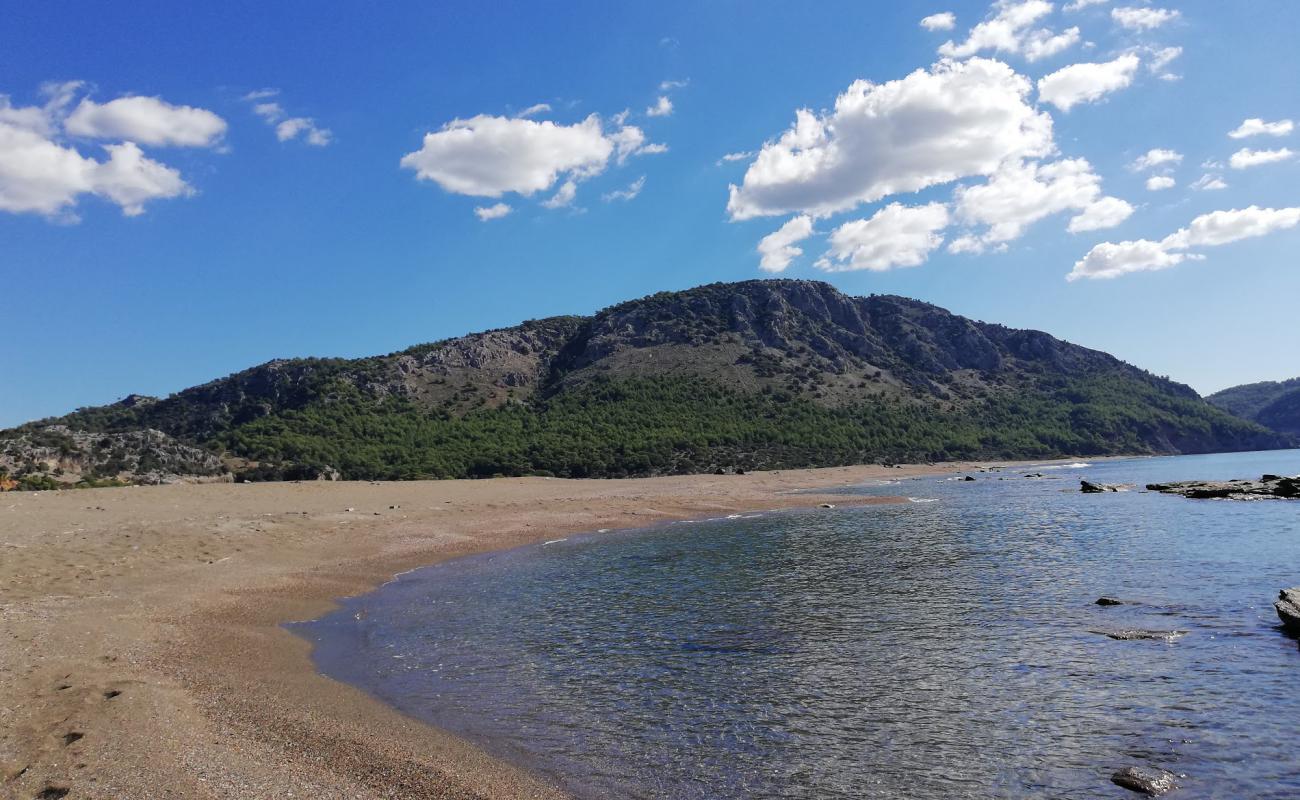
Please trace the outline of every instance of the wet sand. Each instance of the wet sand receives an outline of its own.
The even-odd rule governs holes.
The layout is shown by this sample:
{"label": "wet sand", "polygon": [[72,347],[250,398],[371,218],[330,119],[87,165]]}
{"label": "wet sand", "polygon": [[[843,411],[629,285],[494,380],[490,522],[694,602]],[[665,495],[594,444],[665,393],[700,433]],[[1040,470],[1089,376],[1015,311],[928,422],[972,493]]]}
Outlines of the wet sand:
{"label": "wet sand", "polygon": [[470,481],[216,484],[0,494],[0,798],[556,798],[564,795],[552,786],[487,755],[459,738],[411,719],[359,691],[316,674],[307,643],[280,625],[322,615],[341,597],[368,591],[401,571],[464,555],[503,549],[578,532],[755,510],[896,500],[789,493],[887,478],[973,469],[977,464],[892,468],[869,466],[717,476],[684,476],[612,481],[529,478]]}

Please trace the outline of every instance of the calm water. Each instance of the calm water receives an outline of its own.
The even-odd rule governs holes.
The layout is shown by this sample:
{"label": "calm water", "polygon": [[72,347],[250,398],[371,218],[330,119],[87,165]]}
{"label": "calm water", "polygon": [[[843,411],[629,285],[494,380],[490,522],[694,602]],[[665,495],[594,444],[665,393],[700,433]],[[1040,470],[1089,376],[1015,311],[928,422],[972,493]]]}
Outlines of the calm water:
{"label": "calm water", "polygon": [[[923,503],[758,515],[583,537],[443,564],[409,574],[298,631],[316,640],[320,669],[553,779],[585,798],[1119,797],[1128,794],[1107,782],[1112,770],[1131,764],[1154,764],[1186,775],[1178,797],[1300,798],[1300,646],[1282,633],[1271,603],[1280,587],[1300,584],[1300,502],[1195,501],[1143,492],[1082,496],[1078,478],[1128,483],[1300,473],[1300,451],[1122,461],[1042,472],[1047,479],[1024,479],[1025,468],[981,475],[972,483],[925,477],[839,492],[907,495]],[[1090,631],[1119,628],[1181,629],[1189,633],[1175,641],[1115,641]],[[1092,604],[1103,593],[1127,602],[1109,609]]]}

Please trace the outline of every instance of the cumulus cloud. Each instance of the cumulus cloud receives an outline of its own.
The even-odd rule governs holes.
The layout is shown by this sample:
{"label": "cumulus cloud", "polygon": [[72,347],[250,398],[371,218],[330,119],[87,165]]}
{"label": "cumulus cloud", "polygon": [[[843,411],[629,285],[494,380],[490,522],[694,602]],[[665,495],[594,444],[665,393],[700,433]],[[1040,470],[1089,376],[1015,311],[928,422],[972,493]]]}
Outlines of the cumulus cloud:
{"label": "cumulus cloud", "polygon": [[1031,83],[1001,62],[979,58],[962,61],[942,61],[928,70],[920,69],[901,79],[879,84],[858,80],[836,99],[834,110],[820,115],[806,109],[797,110],[795,124],[776,140],[765,143],[738,186],[732,184],[727,209],[733,221],[796,212],[819,218],[900,192],[910,192],[971,176],[992,175],[1004,161],[1048,156],[1054,149],[1051,117],[1026,102]]}
{"label": "cumulus cloud", "polygon": [[0,212],[39,214],[62,221],[76,221],[75,206],[83,196],[98,196],[118,205],[126,217],[142,214],[147,201],[193,195],[194,191],[177,170],[146,156],[137,141],[121,141],[103,145],[104,160],[85,155],[64,140],[74,114],[78,136],[88,138],[117,138],[131,132],[147,143],[198,146],[216,143],[225,129],[224,121],[209,112],[185,106],[174,106],[156,98],[128,97],[126,105],[113,101],[101,105],[84,99],[69,115],[68,109],[84,85],[76,81],[42,86],[43,106],[15,106],[8,96],[0,95]]}
{"label": "cumulus cloud", "polygon": [[1167,176],[1152,176],[1147,179],[1145,185],[1148,191],[1159,191],[1173,188],[1176,184],[1175,178]]}
{"label": "cumulus cloud", "polygon": [[1134,171],[1143,171],[1163,166],[1180,164],[1183,159],[1183,155],[1172,149],[1154,148],[1135,160],[1129,167]]}
{"label": "cumulus cloud", "polygon": [[568,178],[552,196],[541,203],[542,206],[549,209],[556,209],[570,206],[575,198],[577,188],[576,181]]}
{"label": "cumulus cloud", "polygon": [[950,252],[983,252],[988,248],[1019,238],[1030,225],[1046,217],[1070,210],[1080,212],[1072,218],[1068,230],[1077,232],[1115,226],[1124,221],[1134,211],[1130,204],[1117,198],[1102,196],[1101,182],[1086,159],[1064,159],[1050,164],[1024,163],[1007,164],[984,184],[957,188],[954,194],[956,218],[968,226],[987,226],[983,234],[962,236],[949,247]]}
{"label": "cumulus cloud", "polygon": [[624,189],[612,191],[604,194],[601,198],[607,202],[612,202],[617,200],[630,201],[639,195],[645,184],[645,176],[641,176],[630,184]]}
{"label": "cumulus cloud", "polygon": [[474,207],[474,214],[482,221],[486,221],[503,218],[512,212],[512,207],[506,203],[500,202],[493,205],[484,207]]}
{"label": "cumulus cloud", "polygon": [[57,143],[33,130],[0,121],[0,210],[15,213],[35,213],[53,217],[70,212],[82,195],[96,195],[116,203],[127,217],[142,214],[146,201],[188,195],[194,192],[176,170],[144,156],[138,145],[130,142],[106,145],[107,161],[84,157],[74,149]]}
{"label": "cumulus cloud", "polygon": [[1294,156],[1294,152],[1287,148],[1256,150],[1249,148],[1243,148],[1232,154],[1229,160],[1229,165],[1234,169],[1243,169],[1288,160]]}
{"label": "cumulus cloud", "polygon": [[990,16],[972,28],[965,41],[960,44],[950,40],[941,45],[938,52],[943,56],[953,58],[966,58],[985,50],[991,50],[1010,53],[1019,53],[1030,26],[1052,12],[1053,4],[1044,0],[999,0],[994,3]]}
{"label": "cumulus cloud", "polygon": [[1300,207],[1276,209],[1251,206],[1244,209],[1216,211],[1196,217],[1190,224],[1159,241],[1141,240],[1099,244],[1075,264],[1067,279],[1072,281],[1084,278],[1100,279],[1113,278],[1133,272],[1168,269],[1186,260],[1205,258],[1202,254],[1188,251],[1194,248],[1215,247],[1250,238],[1259,237],[1300,224]]}
{"label": "cumulus cloud", "polygon": [[911,207],[891,202],[868,219],[852,220],[841,225],[831,233],[827,253],[814,264],[817,268],[830,272],[862,270],[882,271],[897,267],[917,266],[925,261],[929,254],[944,242],[941,232],[949,224],[949,211],[943,203]]}
{"label": "cumulus cloud", "polygon": [[[321,147],[331,144],[333,137],[332,132],[326,128],[319,127],[311,117],[290,117],[279,102],[269,101],[267,102],[254,102],[253,109],[254,113],[265,121],[275,132],[278,140],[282,142],[294,140],[300,136],[306,144]],[[278,90],[264,89],[244,96],[244,100],[255,101],[264,100],[279,94]]]}
{"label": "cumulus cloud", "polygon": [[1063,111],[1068,111],[1076,105],[1095,101],[1107,94],[1130,85],[1140,63],[1139,57],[1131,53],[1122,55],[1112,61],[1100,63],[1078,63],[1049,74],[1038,81],[1039,100],[1050,103]]}
{"label": "cumulus cloud", "polygon": [[157,97],[127,96],[102,104],[84,97],[64,121],[64,131],[73,136],[88,138],[123,140],[157,146],[209,147],[218,143],[228,128],[226,122],[213,112],[201,108],[173,105]]}
{"label": "cumulus cloud", "polygon": [[579,182],[603,172],[612,158],[620,164],[634,156],[666,151],[666,146],[647,142],[643,131],[634,126],[623,125],[607,134],[599,115],[594,114],[570,126],[551,121],[480,114],[467,120],[455,119],[438,131],[426,133],[421,148],[402,157],[401,166],[413,170],[419,179],[433,181],[447,191],[468,196],[498,198],[509,192],[528,197],[561,186],[543,205],[552,209],[571,204]]}
{"label": "cumulus cloud", "polygon": [[1220,176],[1212,174],[1206,173],[1190,185],[1192,189],[1200,191],[1210,191],[1226,189],[1228,186]]}
{"label": "cumulus cloud", "polygon": [[1263,135],[1278,137],[1290,134],[1294,128],[1293,120],[1287,119],[1279,120],[1275,122],[1267,122],[1259,118],[1250,118],[1243,121],[1240,126],[1228,133],[1229,138],[1240,139],[1254,136]]}
{"label": "cumulus cloud", "polygon": [[667,95],[660,95],[654,105],[646,109],[647,116],[654,117],[667,116],[671,115],[674,109],[673,103]]}
{"label": "cumulus cloud", "polygon": [[793,259],[802,255],[803,250],[795,245],[813,234],[813,222],[810,216],[800,215],[789,220],[780,229],[762,238],[756,248],[760,255],[760,269],[774,273],[784,271]]}
{"label": "cumulus cloud", "polygon": [[1036,31],[1025,37],[1023,45],[1024,57],[1031,63],[1054,55],[1063,51],[1076,44],[1080,41],[1080,29],[1076,27],[1071,27],[1059,34],[1054,34],[1050,31],[1044,30]]}
{"label": "cumulus cloud", "polygon": [[951,30],[955,27],[956,21],[955,15],[951,12],[940,12],[922,18],[919,23],[922,28],[929,31],[941,31]]}
{"label": "cumulus cloud", "polygon": [[1068,3],[1063,7],[1063,11],[1070,12],[1076,12],[1088,7],[1099,5],[1109,2],[1109,0],[1073,0],[1073,2]]}
{"label": "cumulus cloud", "polygon": [[1178,18],[1181,13],[1175,10],[1147,7],[1120,7],[1111,10],[1111,17],[1117,24],[1126,29],[1136,31],[1148,31],[1162,26]]}

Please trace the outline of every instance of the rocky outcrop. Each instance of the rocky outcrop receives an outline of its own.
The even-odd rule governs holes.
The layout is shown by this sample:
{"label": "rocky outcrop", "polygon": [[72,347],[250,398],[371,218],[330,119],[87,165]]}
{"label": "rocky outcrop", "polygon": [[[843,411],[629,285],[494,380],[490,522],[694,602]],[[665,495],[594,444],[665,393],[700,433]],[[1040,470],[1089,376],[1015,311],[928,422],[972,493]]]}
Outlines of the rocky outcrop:
{"label": "rocky outcrop", "polygon": [[1080,480],[1080,491],[1083,493],[1097,493],[1126,491],[1132,486],[1125,484],[1107,484],[1097,483],[1086,480]]}
{"label": "rocky outcrop", "polygon": [[39,475],[48,478],[51,485],[74,484],[84,480],[119,480],[145,484],[169,483],[189,478],[213,478],[225,475],[226,469],[221,459],[210,451],[183,443],[160,431],[151,429],[108,434],[75,430],[59,425],[52,425],[7,439],[0,439],[0,471],[12,476]]}
{"label": "rocky outcrop", "polygon": [[1300,476],[1288,477],[1273,475],[1264,475],[1258,480],[1239,479],[1227,481],[1190,481],[1148,484],[1146,488],[1151,491],[1178,495],[1193,499],[1219,499],[1252,500],[1273,498],[1284,499],[1300,499]]}
{"label": "rocky outcrop", "polygon": [[1275,609],[1284,627],[1291,633],[1300,635],[1300,587],[1294,587],[1287,589],[1283,589],[1279,594],[1279,598],[1274,604]]}
{"label": "rocky outcrop", "polygon": [[1157,796],[1165,794],[1176,787],[1176,775],[1169,771],[1154,767],[1140,766],[1130,766],[1115,772],[1110,778],[1113,783],[1129,790],[1150,796]]}

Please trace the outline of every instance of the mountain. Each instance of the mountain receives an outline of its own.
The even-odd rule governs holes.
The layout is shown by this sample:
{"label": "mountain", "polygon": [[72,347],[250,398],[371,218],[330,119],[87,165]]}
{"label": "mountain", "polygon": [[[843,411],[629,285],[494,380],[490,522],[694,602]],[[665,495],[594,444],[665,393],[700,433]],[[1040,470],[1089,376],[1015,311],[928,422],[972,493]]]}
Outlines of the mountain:
{"label": "mountain", "polygon": [[[660,294],[616,305],[589,317],[554,317],[363,359],[279,359],[161,399],[139,397],[0,432],[0,463],[14,474],[45,475],[57,463],[15,443],[41,435],[66,453],[63,478],[133,478],[124,443],[94,438],[150,431],[154,449],[175,455],[148,459],[154,477],[193,468],[196,449],[223,459],[224,467],[247,479],[335,476],[370,479],[534,474],[613,477],[735,469],[790,468],[868,462],[1243,450],[1285,446],[1287,439],[1208,404],[1187,386],[1157,377],[1107,355],[1038,332],[973,321],[923,302],[895,296],[849,297],[825,283],[793,280],[756,280]],[[86,445],[122,455],[106,462],[84,453]]]}
{"label": "mountain", "polygon": [[1232,387],[1207,396],[1207,401],[1239,417],[1256,422],[1275,431],[1300,438],[1300,377],[1278,382],[1260,382]]}

